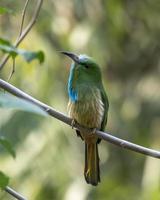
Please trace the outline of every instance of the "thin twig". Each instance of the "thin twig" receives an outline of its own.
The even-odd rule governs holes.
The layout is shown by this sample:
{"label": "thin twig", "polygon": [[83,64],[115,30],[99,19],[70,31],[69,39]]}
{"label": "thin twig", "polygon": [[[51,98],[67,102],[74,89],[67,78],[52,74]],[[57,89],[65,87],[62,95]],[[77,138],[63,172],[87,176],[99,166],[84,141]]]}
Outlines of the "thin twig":
{"label": "thin twig", "polygon": [[[32,28],[34,24],[35,24],[41,8],[43,1],[44,0],[39,0],[37,4],[37,6],[35,10],[34,14],[29,24],[28,25],[21,34],[20,37],[18,35],[18,41],[17,39],[14,45],[16,47],[20,46],[19,45],[23,40]],[[6,55],[2,60],[1,64],[0,65],[0,70],[2,69],[8,60],[10,56],[11,55]]]}
{"label": "thin twig", "polygon": [[16,63],[15,58],[13,58],[12,70],[7,81],[8,82],[9,82],[12,76],[15,72],[15,61]]}
{"label": "thin twig", "polygon": [[[18,97],[26,100],[30,102],[31,102],[39,107],[51,116],[56,118],[61,121],[71,126],[73,126],[72,121],[73,120],[62,113],[61,113],[55,110],[51,107],[43,103],[29,95],[17,88],[12,85],[1,79],[0,80],[0,87],[12,94]],[[125,148],[133,151],[136,152],[153,157],[158,158],[160,159],[160,151],[158,151],[148,148],[141,146],[113,136],[109,133],[104,132],[97,130],[96,129],[95,133],[98,137],[113,144],[122,147],[120,148]],[[76,123],[74,126],[74,128],[83,131],[81,130],[89,131],[89,129],[85,128],[80,125]]]}
{"label": "thin twig", "polygon": [[[26,10],[30,0],[26,0],[22,13],[22,18],[20,26],[19,35],[17,38],[17,42],[18,41],[22,33],[23,29],[24,22],[26,13]],[[15,72],[15,67],[16,61],[14,57],[13,60],[12,70],[9,76],[8,81],[8,83]]]}
{"label": "thin twig", "polygon": [[35,24],[41,8],[43,1],[44,0],[39,0],[37,4],[37,6],[35,10],[35,12],[30,22],[23,32],[22,33],[19,39],[15,44],[15,47],[17,47],[29,32],[32,28],[34,24]]}
{"label": "thin twig", "polygon": [[8,186],[6,186],[5,189],[5,191],[11,195],[15,198],[19,200],[26,200],[28,199],[24,197],[20,194]]}
{"label": "thin twig", "polygon": [[19,35],[17,39],[18,41],[22,33],[23,29],[24,22],[26,13],[26,10],[30,0],[26,0],[22,13],[22,18],[20,26],[20,27]]}

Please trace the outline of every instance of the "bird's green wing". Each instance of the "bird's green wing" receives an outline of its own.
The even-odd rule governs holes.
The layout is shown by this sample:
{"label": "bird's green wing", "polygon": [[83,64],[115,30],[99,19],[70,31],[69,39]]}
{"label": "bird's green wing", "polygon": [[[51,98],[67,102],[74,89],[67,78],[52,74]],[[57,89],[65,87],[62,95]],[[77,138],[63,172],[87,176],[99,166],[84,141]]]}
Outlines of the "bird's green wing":
{"label": "bird's green wing", "polygon": [[101,95],[104,106],[104,110],[105,110],[102,123],[101,126],[101,131],[104,131],[107,121],[108,114],[109,104],[108,98],[104,89],[103,87],[101,90]]}

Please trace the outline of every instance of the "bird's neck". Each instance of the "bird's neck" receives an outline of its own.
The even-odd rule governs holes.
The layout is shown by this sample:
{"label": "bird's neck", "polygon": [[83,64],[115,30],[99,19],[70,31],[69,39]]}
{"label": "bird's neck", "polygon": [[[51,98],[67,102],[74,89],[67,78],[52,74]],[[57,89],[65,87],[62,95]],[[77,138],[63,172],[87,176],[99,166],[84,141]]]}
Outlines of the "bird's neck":
{"label": "bird's neck", "polygon": [[93,95],[93,92],[95,88],[97,91],[97,87],[94,86],[96,85],[89,84],[82,82],[84,83],[78,83],[80,82],[73,80],[75,79],[70,79],[68,83],[68,91],[69,97],[71,101],[71,102],[76,103],[74,102],[79,101],[83,99],[83,100],[88,98],[84,98],[86,97],[90,97],[88,96]]}
{"label": "bird's neck", "polygon": [[78,75],[76,71],[75,70],[74,66],[72,64],[70,71],[70,73],[68,83],[68,91],[69,97],[72,102],[76,102],[78,99],[78,92],[76,87],[76,83],[78,78]]}
{"label": "bird's neck", "polygon": [[76,70],[74,66],[71,66],[69,78],[68,83],[68,91],[69,97],[72,102],[76,102],[76,101],[80,100],[81,96],[85,96],[87,94],[88,96],[90,92],[91,94],[93,90],[95,88],[100,88],[101,86],[101,81],[97,82],[96,83],[90,80],[90,81],[86,79],[85,80],[83,76],[80,76],[79,72]]}

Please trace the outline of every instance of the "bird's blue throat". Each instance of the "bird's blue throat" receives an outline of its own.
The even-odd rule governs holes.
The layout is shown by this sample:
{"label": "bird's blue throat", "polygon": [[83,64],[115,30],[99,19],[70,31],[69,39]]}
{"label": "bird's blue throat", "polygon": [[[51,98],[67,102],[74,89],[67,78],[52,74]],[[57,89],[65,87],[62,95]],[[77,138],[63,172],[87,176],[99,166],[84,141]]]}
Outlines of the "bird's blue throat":
{"label": "bird's blue throat", "polygon": [[78,99],[78,93],[75,87],[75,76],[76,78],[75,74],[76,76],[75,72],[76,74],[74,64],[72,64],[70,71],[70,73],[68,83],[68,91],[69,97],[72,102],[76,102]]}

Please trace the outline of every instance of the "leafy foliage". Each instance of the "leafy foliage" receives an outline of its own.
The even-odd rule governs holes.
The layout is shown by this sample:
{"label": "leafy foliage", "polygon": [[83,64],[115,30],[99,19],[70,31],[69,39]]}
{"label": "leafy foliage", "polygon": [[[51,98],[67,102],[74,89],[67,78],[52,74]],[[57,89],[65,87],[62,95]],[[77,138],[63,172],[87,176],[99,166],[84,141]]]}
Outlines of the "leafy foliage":
{"label": "leafy foliage", "polygon": [[14,158],[16,157],[16,154],[11,144],[5,137],[1,136],[0,137],[0,145],[1,145],[5,148],[6,152],[7,150],[9,154]]}
{"label": "leafy foliage", "polygon": [[5,14],[12,14],[13,12],[14,11],[5,7],[0,7],[0,15]]}
{"label": "leafy foliage", "polygon": [[2,172],[0,170],[0,188],[3,189],[8,185],[9,181],[9,177]]}
{"label": "leafy foliage", "polygon": [[44,55],[43,51],[39,51],[35,52],[23,50],[24,49],[19,49],[13,46],[9,41],[5,40],[2,38],[0,38],[0,50],[4,52],[5,53],[7,53],[14,58],[18,55],[20,55],[28,62],[30,62],[35,59],[38,59],[40,63],[43,63],[44,61]]}
{"label": "leafy foliage", "polygon": [[41,51],[33,52],[20,49],[19,49],[17,50],[16,50],[19,55],[23,56],[24,59],[28,62],[30,62],[35,59],[38,59],[40,63],[43,63],[44,61],[44,55],[43,51]]}

